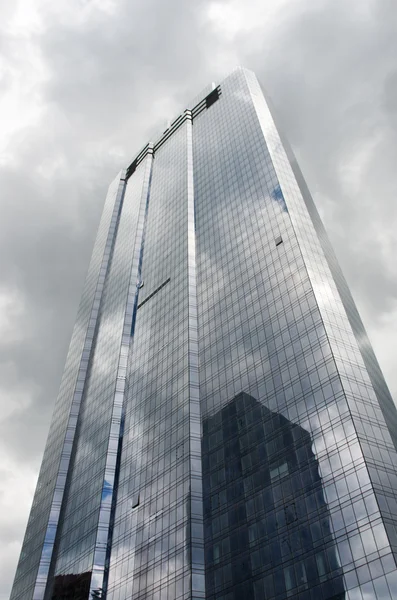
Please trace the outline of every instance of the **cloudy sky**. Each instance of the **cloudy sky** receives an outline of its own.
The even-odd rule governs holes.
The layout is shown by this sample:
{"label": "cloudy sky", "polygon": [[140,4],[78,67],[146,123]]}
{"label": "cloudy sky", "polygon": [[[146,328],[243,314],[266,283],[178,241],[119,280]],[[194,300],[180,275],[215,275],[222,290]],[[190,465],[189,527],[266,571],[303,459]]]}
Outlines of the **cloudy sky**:
{"label": "cloudy sky", "polygon": [[143,0],[16,0],[0,4],[0,368],[0,541],[0,600],[8,599],[49,424],[84,279],[108,183],[152,135],[184,108],[184,103],[209,82],[216,81],[238,64],[254,69],[272,99],[322,215],[392,391],[397,399],[397,373],[395,355],[397,326],[397,6],[393,0]]}

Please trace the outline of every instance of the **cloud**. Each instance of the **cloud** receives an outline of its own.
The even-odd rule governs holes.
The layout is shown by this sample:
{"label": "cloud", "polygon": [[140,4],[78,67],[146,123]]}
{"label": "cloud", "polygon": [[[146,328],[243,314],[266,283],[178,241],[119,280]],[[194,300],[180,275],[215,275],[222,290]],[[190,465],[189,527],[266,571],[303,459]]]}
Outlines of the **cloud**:
{"label": "cloud", "polygon": [[218,79],[238,63],[255,70],[275,104],[281,125],[292,144],[324,220],[395,397],[397,388],[393,354],[397,305],[396,241],[397,67],[396,9],[392,0],[341,0],[225,1],[87,0],[20,0],[0,7],[0,109],[5,126],[0,152],[1,219],[0,224],[0,373],[0,396],[4,407],[0,424],[6,493],[0,501],[7,515],[12,507],[16,518],[0,522],[1,558],[5,571],[1,577],[0,599],[7,599],[52,410],[107,186],[121,166],[127,165],[137,151],[207,83]]}
{"label": "cloud", "polygon": [[0,519],[0,529],[3,548],[0,568],[1,598],[9,598],[9,588],[11,584],[19,554],[23,534],[36,483],[38,465],[34,468],[28,465],[24,461],[7,454],[2,448],[1,456],[2,456],[0,475],[2,483],[0,495],[1,510]]}

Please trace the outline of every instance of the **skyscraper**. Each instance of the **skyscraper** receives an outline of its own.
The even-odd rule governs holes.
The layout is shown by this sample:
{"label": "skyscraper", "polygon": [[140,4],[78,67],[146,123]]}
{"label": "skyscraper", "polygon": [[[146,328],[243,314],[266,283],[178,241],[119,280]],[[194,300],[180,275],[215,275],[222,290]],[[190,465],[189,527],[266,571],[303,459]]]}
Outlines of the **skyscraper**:
{"label": "skyscraper", "polygon": [[210,86],[182,112],[156,142],[147,145],[109,188],[56,405],[11,597],[15,600],[84,600],[95,598],[110,600],[263,600],[291,598],[302,600],[390,600],[397,597],[397,412],[348,289],[293,154],[281,137],[253,72],[238,68],[217,86]]}

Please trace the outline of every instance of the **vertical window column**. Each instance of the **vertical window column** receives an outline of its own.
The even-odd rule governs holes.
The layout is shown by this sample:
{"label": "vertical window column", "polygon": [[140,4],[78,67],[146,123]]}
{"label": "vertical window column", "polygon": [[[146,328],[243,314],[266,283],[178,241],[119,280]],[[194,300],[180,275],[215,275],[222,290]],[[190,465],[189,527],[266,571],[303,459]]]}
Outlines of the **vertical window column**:
{"label": "vertical window column", "polygon": [[192,116],[190,111],[186,111],[187,120],[186,125],[187,135],[188,187],[188,301],[188,360],[189,382],[189,403],[190,467],[190,487],[191,517],[190,530],[192,582],[192,600],[197,600],[205,597],[204,548],[203,506],[202,485],[201,436],[201,422],[199,386],[198,339],[198,325],[196,279],[196,246],[193,168]]}
{"label": "vertical window column", "polygon": [[147,156],[138,217],[130,276],[130,281],[124,317],[122,338],[118,362],[117,378],[113,401],[113,406],[101,500],[92,574],[90,589],[90,597],[97,598],[105,598],[107,585],[111,549],[112,525],[117,497],[117,486],[122,444],[123,420],[127,370],[127,364],[132,350],[133,328],[138,302],[138,297],[140,286],[140,273],[145,222],[149,198],[153,151],[149,150]]}

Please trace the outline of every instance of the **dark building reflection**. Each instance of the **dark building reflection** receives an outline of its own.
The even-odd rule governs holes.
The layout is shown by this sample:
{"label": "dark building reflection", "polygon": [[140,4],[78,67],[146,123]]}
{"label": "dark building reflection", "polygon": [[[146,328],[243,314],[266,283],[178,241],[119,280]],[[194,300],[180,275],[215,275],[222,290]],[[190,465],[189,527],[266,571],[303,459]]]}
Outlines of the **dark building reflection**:
{"label": "dark building reflection", "polygon": [[91,571],[79,574],[73,574],[59,575],[54,578],[54,584],[52,596],[52,600],[86,600],[89,598],[89,594],[91,578]]}
{"label": "dark building reflection", "polygon": [[240,393],[217,413],[203,421],[203,475],[207,598],[221,600],[238,600],[282,598],[329,600],[345,600],[342,572],[338,564],[336,549],[330,526],[330,515],[324,496],[317,461],[312,451],[312,441],[309,432],[280,415],[269,410],[248,394]]}

